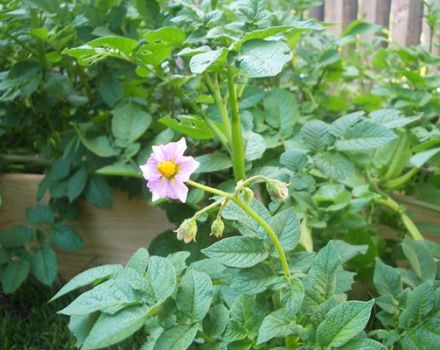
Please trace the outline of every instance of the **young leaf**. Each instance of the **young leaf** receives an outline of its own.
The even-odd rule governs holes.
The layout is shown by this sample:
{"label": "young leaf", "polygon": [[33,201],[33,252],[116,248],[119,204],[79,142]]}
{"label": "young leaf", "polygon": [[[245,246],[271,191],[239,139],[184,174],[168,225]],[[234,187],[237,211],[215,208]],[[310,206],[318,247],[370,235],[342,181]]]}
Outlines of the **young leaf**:
{"label": "young leaf", "polygon": [[423,279],[424,281],[429,280],[433,280],[436,278],[437,270],[437,266],[435,261],[426,248],[422,242],[415,241],[408,237],[406,237],[402,243],[403,252],[408,259],[412,267],[419,277]]}
{"label": "young leaf", "polygon": [[81,194],[85,187],[87,182],[88,176],[87,170],[83,167],[80,167],[69,179],[67,185],[67,195],[71,203],[74,200]]}
{"label": "young leaf", "polygon": [[112,194],[111,189],[102,176],[96,175],[90,175],[84,194],[85,198],[91,203],[101,208],[112,208]]}
{"label": "young leaf", "polygon": [[354,339],[350,341],[343,346],[337,349],[340,350],[361,350],[359,349],[366,350],[387,350],[387,348],[383,345],[372,339],[365,338],[361,339]]}
{"label": "young leaf", "polygon": [[331,125],[330,128],[330,133],[337,137],[342,137],[346,134],[347,130],[361,120],[362,116],[365,114],[363,111],[359,111],[344,116],[335,120]]}
{"label": "young leaf", "polygon": [[92,268],[83,272],[82,272],[73,278],[66,284],[54,295],[50,301],[52,301],[76,289],[95,283],[100,280],[102,280],[111,276],[122,270],[122,265],[118,264],[111,264],[107,265],[104,265]]}
{"label": "young leaf", "polygon": [[208,316],[205,319],[203,325],[204,332],[213,338],[218,338],[222,335],[226,328],[227,324],[229,320],[229,310],[222,304],[217,304],[209,310]]}
{"label": "young leaf", "polygon": [[148,285],[147,292],[149,296],[149,303],[154,304],[160,303],[164,301],[173,293],[176,286],[176,273],[171,263],[165,258],[156,256],[152,256],[149,260],[147,271]]}
{"label": "young leaf", "polygon": [[192,57],[190,61],[190,68],[192,73],[196,74],[200,74],[204,72],[209,69],[212,70],[218,65],[222,64],[226,59],[228,51],[224,48],[220,49],[197,54]]}
{"label": "young leaf", "polygon": [[40,204],[37,204],[36,206],[32,208],[28,208],[26,211],[26,218],[27,222],[34,225],[45,224],[49,224],[53,223],[55,218],[54,215],[52,211],[48,206]]}
{"label": "young leaf", "polygon": [[363,331],[370,317],[371,310],[375,301],[364,302],[356,301],[349,301],[339,305],[330,310],[326,318],[318,327],[316,335],[317,342],[320,346],[329,348],[342,346]]}
{"label": "young leaf", "polygon": [[269,91],[264,98],[263,103],[266,114],[265,121],[271,126],[280,130],[281,135],[290,135],[293,126],[295,125],[299,118],[299,114],[298,103],[295,96],[286,89],[274,88]]}
{"label": "young leaf", "polygon": [[336,149],[340,151],[361,152],[373,150],[385,145],[397,137],[391,130],[375,123],[365,121],[361,123],[356,124],[348,130],[343,139],[336,142]]}
{"label": "young leaf", "polygon": [[268,285],[272,282],[274,282],[277,277],[269,266],[265,264],[258,264],[258,265],[245,269],[241,269],[233,276],[230,287],[240,293],[249,295],[253,295],[258,294],[266,290]]}
{"label": "young leaf", "polygon": [[137,105],[131,102],[129,102],[119,106],[112,111],[113,118],[112,119],[112,133],[116,138],[118,145],[124,146],[134,142],[140,137],[141,137],[148,128],[151,123],[152,119],[150,115]]}
{"label": "young leaf", "polygon": [[247,161],[251,161],[259,159],[262,157],[266,149],[266,146],[264,138],[260,135],[256,133],[250,131],[247,135],[245,149],[245,158]]}
{"label": "young leaf", "polygon": [[288,252],[294,249],[298,243],[301,233],[300,227],[300,223],[295,211],[292,207],[281,212],[276,215],[270,220],[269,224],[278,236],[279,239],[284,251]]}
{"label": "young leaf", "polygon": [[302,128],[300,134],[307,148],[315,152],[323,149],[328,146],[333,142],[333,138],[329,132],[329,126],[327,123],[317,120],[313,120],[306,123]]}
{"label": "young leaf", "polygon": [[211,258],[219,261],[226,266],[242,268],[251,267],[266,259],[268,254],[264,247],[263,241],[247,237],[229,237],[231,238],[226,238],[202,250],[204,254]]}
{"label": "young leaf", "polygon": [[129,260],[126,265],[126,267],[132,268],[140,274],[144,274],[148,264],[149,258],[150,257],[147,249],[143,248],[139,248],[133,255]]}
{"label": "young leaf", "polygon": [[176,298],[176,304],[179,311],[193,323],[201,322],[207,313],[211,304],[213,296],[213,288],[211,280],[207,274],[190,269],[185,274],[181,282]]}
{"label": "young leaf", "polygon": [[399,272],[395,269],[385,264],[378,258],[376,258],[376,262],[373,281],[376,288],[378,292],[382,295],[392,295],[396,300],[402,291],[402,278]]}
{"label": "young leaf", "polygon": [[215,172],[226,169],[231,168],[232,164],[229,156],[224,153],[218,152],[214,152],[214,153],[202,155],[195,158],[201,165],[196,169],[195,173],[206,173]]}
{"label": "young leaf", "polygon": [[288,335],[292,332],[292,327],[289,326],[289,321],[283,318],[280,312],[275,312],[266,316],[261,324],[258,332],[257,345],[265,343],[274,338],[279,337],[284,337]]}
{"label": "young leaf", "polygon": [[353,163],[344,155],[336,151],[328,151],[328,152],[316,154],[313,159],[315,165],[322,173],[330,178],[334,178],[339,180],[343,180],[352,176],[355,170]]}
{"label": "young leaf", "polygon": [[420,324],[431,311],[434,306],[434,289],[431,281],[427,281],[417,287],[409,293],[406,304],[406,308],[401,314],[399,318],[399,322],[400,326],[404,328],[408,328],[413,325]]}
{"label": "young leaf", "polygon": [[17,225],[10,228],[0,232],[0,244],[5,248],[14,248],[24,246],[27,241],[34,239],[36,238],[35,232],[32,228],[22,225]]}
{"label": "young leaf", "polygon": [[433,148],[428,150],[417,153],[411,157],[410,162],[410,164],[414,166],[419,168],[423,166],[427,161],[440,152],[440,147],[436,147],[438,148]]}
{"label": "young leaf", "polygon": [[280,159],[280,163],[284,166],[290,170],[295,172],[299,171],[303,169],[308,166],[308,161],[306,153],[302,150],[298,149],[288,149],[283,153],[281,154]]}
{"label": "young leaf", "polygon": [[402,117],[399,110],[393,109],[383,109],[370,113],[370,117],[372,121],[387,128],[392,129],[402,127],[419,119],[421,117]]}
{"label": "young leaf", "polygon": [[80,295],[70,304],[59,312],[59,313],[67,315],[85,315],[97,311],[101,311],[110,314],[114,314],[127,306],[139,303],[139,299],[135,295],[130,285],[127,281],[120,279],[115,279],[113,280],[109,280]]}
{"label": "young leaf", "polygon": [[[176,117],[178,118],[173,118],[169,115],[166,116],[161,118],[160,117],[159,122],[175,131],[180,133],[184,135],[195,139],[204,140],[210,139],[216,137],[212,130],[207,123],[202,117],[194,115],[180,115]],[[213,123],[221,129],[224,127],[221,124],[213,120],[211,122]]]}
{"label": "young leaf", "polygon": [[198,325],[192,327],[188,326],[174,326],[165,330],[157,340],[155,345],[154,350],[186,350],[192,343],[197,333]]}
{"label": "young leaf", "polygon": [[117,343],[127,338],[141,328],[145,321],[151,308],[143,304],[136,306],[132,306],[120,311],[113,315],[102,313],[93,326],[88,337],[85,340],[82,349],[85,350],[100,349]]}
{"label": "young leaf", "polygon": [[77,343],[76,344],[78,347],[81,346],[89,334],[99,316],[98,312],[86,315],[77,315],[71,316],[69,322],[68,327],[69,329],[77,339]]}
{"label": "young leaf", "polygon": [[81,237],[75,230],[68,226],[60,223],[56,223],[53,227],[53,231],[52,242],[59,248],[70,252],[77,251],[81,250],[84,246],[84,242]]}
{"label": "young leaf", "polygon": [[42,283],[47,285],[51,285],[55,279],[57,275],[58,271],[58,265],[55,253],[49,246],[44,245],[34,253],[30,254],[29,257],[31,263],[33,275]]}
{"label": "young leaf", "polygon": [[292,55],[288,46],[282,42],[276,41],[269,41],[257,39],[251,40],[244,43],[241,48],[240,53],[236,58],[239,67],[251,78],[269,77],[274,76],[280,73],[285,63],[289,62],[292,56]]}
{"label": "young leaf", "polygon": [[28,261],[22,258],[21,259],[10,262],[2,273],[2,284],[3,290],[5,294],[9,294],[15,292],[26,279],[28,275],[30,269],[30,265]]}

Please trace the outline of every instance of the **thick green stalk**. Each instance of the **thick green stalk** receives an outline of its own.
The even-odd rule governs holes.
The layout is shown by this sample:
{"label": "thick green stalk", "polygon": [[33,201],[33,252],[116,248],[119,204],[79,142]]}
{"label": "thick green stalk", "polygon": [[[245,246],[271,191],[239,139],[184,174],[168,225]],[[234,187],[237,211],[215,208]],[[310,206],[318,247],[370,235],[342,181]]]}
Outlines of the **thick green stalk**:
{"label": "thick green stalk", "polygon": [[280,259],[284,275],[289,280],[291,276],[286,256],[277,235],[265,220],[258,215],[248,204],[233,194],[216,189],[209,186],[203,185],[198,183],[191,180],[189,180],[185,183],[208,192],[218,195],[220,195],[233,201],[259,224],[261,225],[266,232],[272,241]]}
{"label": "thick green stalk", "polygon": [[414,240],[422,240],[424,239],[422,235],[414,223],[411,219],[405,212],[399,204],[390,197],[386,196],[385,198],[380,198],[376,199],[376,202],[383,205],[387,207],[398,214],[403,224]]}
{"label": "thick green stalk", "polygon": [[418,173],[419,169],[420,168],[412,168],[406,173],[399,177],[385,182],[383,185],[386,189],[396,189],[400,187],[410,180],[414,175]]}
{"label": "thick green stalk", "polygon": [[383,181],[387,181],[393,178],[398,175],[396,172],[398,170],[400,163],[402,160],[402,155],[405,150],[407,146],[408,140],[408,138],[406,134],[401,134],[393,157],[391,161],[391,163],[381,180]]}
{"label": "thick green stalk", "polygon": [[212,80],[208,73],[204,73],[204,77],[207,85],[213,96],[217,106],[221,118],[225,128],[227,138],[230,143],[231,141],[231,123],[228,116],[228,112],[226,106],[223,101],[220,90],[217,80],[213,81]]}
{"label": "thick green stalk", "polygon": [[232,151],[232,160],[235,179],[238,181],[246,178],[245,167],[245,152],[239,112],[236,90],[236,87],[234,81],[234,76],[232,70],[228,68],[228,80],[229,98],[231,109],[232,123],[231,121],[232,135],[232,141],[231,145]]}

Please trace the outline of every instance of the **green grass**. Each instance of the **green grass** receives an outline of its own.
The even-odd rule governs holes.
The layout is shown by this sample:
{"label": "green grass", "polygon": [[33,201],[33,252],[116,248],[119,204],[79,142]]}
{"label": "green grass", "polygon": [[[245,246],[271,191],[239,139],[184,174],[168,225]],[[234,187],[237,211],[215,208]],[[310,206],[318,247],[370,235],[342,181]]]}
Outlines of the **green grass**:
{"label": "green grass", "polygon": [[[68,317],[55,313],[70,302],[76,296],[66,297],[49,304],[47,302],[56,292],[59,287],[47,288],[36,282],[30,281],[21,287],[17,292],[12,295],[5,295],[0,292],[0,350],[52,350],[75,349],[75,340],[68,329]],[[138,332],[135,337],[108,349],[115,350],[137,350],[146,338],[145,334]]]}

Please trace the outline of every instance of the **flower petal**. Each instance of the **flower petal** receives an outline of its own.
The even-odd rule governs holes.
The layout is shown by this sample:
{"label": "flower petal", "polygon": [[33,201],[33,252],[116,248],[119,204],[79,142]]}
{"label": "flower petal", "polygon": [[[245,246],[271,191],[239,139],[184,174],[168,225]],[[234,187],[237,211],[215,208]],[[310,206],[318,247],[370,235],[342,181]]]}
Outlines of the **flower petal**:
{"label": "flower petal", "polygon": [[140,166],[140,168],[145,179],[148,180],[158,179],[158,178],[162,177],[162,174],[158,171],[157,167],[158,161],[152,157],[150,157],[147,162],[146,164]]}
{"label": "flower petal", "polygon": [[200,163],[197,161],[192,157],[186,156],[182,156],[176,160],[176,164],[178,165],[178,172],[175,177],[178,180],[183,182],[188,181],[192,173],[199,167]]}
{"label": "flower petal", "polygon": [[163,152],[166,158],[166,160],[174,160],[178,158],[179,157],[183,156],[183,154],[187,148],[186,142],[185,138],[181,138],[179,141],[175,142],[171,142],[163,146]]}
{"label": "flower petal", "polygon": [[170,197],[175,199],[179,199],[181,202],[185,203],[187,198],[188,190],[187,186],[182,182],[175,179],[170,181],[169,182],[169,189],[173,192],[171,196],[170,192]]}

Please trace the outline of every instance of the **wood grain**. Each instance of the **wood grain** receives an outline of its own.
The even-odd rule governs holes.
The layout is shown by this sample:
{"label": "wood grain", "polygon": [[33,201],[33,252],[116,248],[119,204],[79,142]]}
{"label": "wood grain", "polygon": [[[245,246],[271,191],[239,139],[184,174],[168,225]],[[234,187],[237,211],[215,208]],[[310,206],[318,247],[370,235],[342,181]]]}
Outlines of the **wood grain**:
{"label": "wood grain", "polygon": [[419,0],[393,0],[391,6],[391,14],[390,25],[391,35],[394,41],[400,45],[407,46],[417,45],[420,41],[422,28],[423,10],[423,3]]}
{"label": "wood grain", "polygon": [[358,0],[326,0],[324,3],[324,20],[327,22],[331,22],[336,24],[328,28],[334,35],[339,36],[344,29],[353,21],[357,19],[358,9]]}
{"label": "wood grain", "polygon": [[[140,247],[148,247],[149,243],[160,233],[173,227],[168,221],[164,212],[156,207],[148,206],[142,198],[128,198],[126,193],[118,190],[113,190],[113,210],[97,208],[85,202],[81,203],[81,214],[80,219],[72,224],[84,239],[86,247],[81,252],[73,253],[59,252],[60,273],[63,279],[68,279],[87,268],[107,263],[125,263],[132,254]],[[0,208],[0,230],[12,225],[25,223],[25,210],[36,203],[35,196],[38,184],[43,176],[37,175],[12,174],[0,176],[0,192],[3,198],[3,204]]]}

